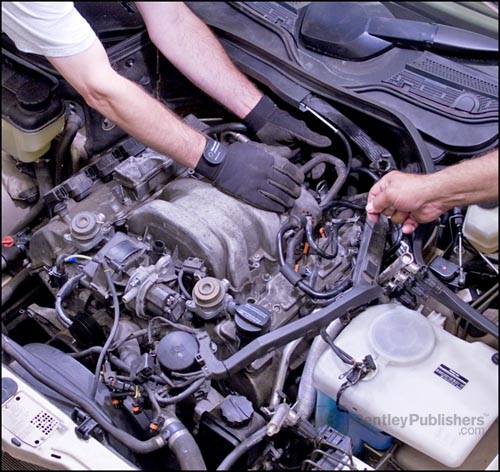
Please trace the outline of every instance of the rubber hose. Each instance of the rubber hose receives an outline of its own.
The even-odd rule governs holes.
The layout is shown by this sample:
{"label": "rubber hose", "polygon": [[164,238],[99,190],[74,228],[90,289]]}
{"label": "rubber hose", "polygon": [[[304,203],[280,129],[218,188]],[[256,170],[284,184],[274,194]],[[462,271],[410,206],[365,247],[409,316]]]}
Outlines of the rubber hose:
{"label": "rubber hose", "polygon": [[230,131],[244,133],[248,131],[246,126],[242,123],[235,122],[233,123],[224,123],[216,125],[211,126],[201,131],[206,135],[211,136],[220,133]]}
{"label": "rubber hose", "polygon": [[30,276],[29,272],[25,267],[15,275],[2,287],[1,292],[1,303],[2,309],[11,298],[13,294]]}
{"label": "rubber hose", "polygon": [[[101,346],[94,346],[78,352],[72,353],[67,354],[76,359],[82,358],[89,355],[96,354],[101,354],[103,347]],[[124,362],[114,355],[108,354],[110,362],[121,370],[127,373],[130,373],[130,366]]]}
{"label": "rubber hose", "polygon": [[55,152],[55,185],[59,185],[62,181],[64,165],[69,151],[76,135],[83,123],[81,117],[75,112],[70,112],[60,141]]}
{"label": "rubber hose", "polygon": [[125,340],[129,335],[140,331],[140,327],[131,321],[127,320],[120,320],[118,324],[118,330],[115,337],[115,344],[119,345],[117,351],[120,359],[128,366],[132,366],[133,362],[141,357],[141,352],[139,343],[136,337],[125,341]]}
{"label": "rubber hose", "polygon": [[108,337],[98,358],[96,366],[94,379],[92,385],[91,394],[91,398],[95,398],[97,391],[99,379],[100,371],[108,350],[115,337],[118,330],[118,325],[120,317],[120,310],[118,296],[112,278],[109,266],[106,262],[102,263],[109,290],[112,296],[114,315],[113,324]]}
{"label": "rubber hose", "polygon": [[18,222],[11,230],[11,234],[15,234],[26,228],[31,225],[31,223],[37,219],[41,214],[45,208],[45,202],[41,195],[36,204],[30,208],[29,212],[25,215],[23,219]]}
{"label": "rubber hose", "polygon": [[165,429],[169,433],[168,446],[175,455],[182,470],[207,470],[205,463],[198,445],[191,434],[183,424],[181,421],[176,418],[172,418],[169,424],[168,420]]}
{"label": "rubber hose", "polygon": [[160,436],[156,436],[148,440],[142,441],[129,434],[113,425],[95,403],[87,397],[74,392],[50,378],[45,376],[29,363],[26,359],[26,350],[9,338],[2,334],[2,349],[25,370],[37,380],[43,384],[66,398],[82,409],[106,431],[128,448],[134,452],[140,454],[146,454],[164,447],[166,444],[164,437]]}
{"label": "rubber hose", "polygon": [[205,378],[200,378],[192,383],[188,388],[179,394],[175,396],[167,398],[164,398],[159,395],[155,393],[155,397],[158,402],[162,405],[169,405],[177,403],[187,398],[192,394],[198,390],[205,380]]}
{"label": "rubber hose", "polygon": [[61,322],[65,327],[69,327],[74,323],[64,312],[62,307],[62,303],[71,293],[74,288],[84,276],[84,274],[78,274],[67,281],[61,288],[57,294],[56,298],[55,307],[56,312],[57,316]]}
{"label": "rubber hose", "polygon": [[[303,419],[308,420],[313,413],[316,402],[316,390],[313,384],[313,371],[320,357],[328,347],[328,345],[319,334],[314,340],[309,351],[303,371],[299,386],[295,410]],[[327,334],[333,339],[338,335],[342,328],[342,324],[338,318],[327,326]]]}
{"label": "rubber hose", "polygon": [[217,469],[217,471],[223,471],[228,470],[247,452],[253,447],[260,442],[266,437],[267,433],[267,425],[266,425],[255,432],[243,441],[232,451],[226,457],[221,463]]}
{"label": "rubber hose", "polygon": [[337,173],[337,177],[330,189],[321,201],[319,205],[322,210],[335,198],[348,176],[348,171],[344,162],[340,159],[332,155],[324,153],[316,153],[312,154],[313,158],[301,167],[301,169],[305,175],[320,163],[327,163],[333,165]]}
{"label": "rubber hose", "polygon": [[22,220],[21,220],[10,230],[11,234],[15,234],[28,227],[39,217],[45,208],[45,202],[43,198],[43,195],[50,191],[53,187],[52,177],[51,177],[49,168],[45,160],[42,159],[37,161],[34,166],[36,179],[39,191],[39,199],[36,204],[32,207]]}

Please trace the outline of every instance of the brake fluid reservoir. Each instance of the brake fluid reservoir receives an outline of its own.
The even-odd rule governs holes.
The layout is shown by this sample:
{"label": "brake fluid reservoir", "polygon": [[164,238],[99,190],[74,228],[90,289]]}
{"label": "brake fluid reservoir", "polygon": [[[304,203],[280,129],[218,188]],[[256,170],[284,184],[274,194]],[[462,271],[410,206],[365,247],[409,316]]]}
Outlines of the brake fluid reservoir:
{"label": "brake fluid reservoir", "polygon": [[2,61],[2,149],[17,159],[23,162],[32,162],[37,160],[49,150],[52,141],[64,127],[64,110],[63,103],[54,92],[58,84],[57,80],[52,77],[7,61]]}
{"label": "brake fluid reservoir", "polygon": [[[357,360],[361,360],[368,354],[372,354],[377,366],[377,370],[343,392],[340,398],[340,405],[367,423],[401,440],[449,467],[459,467],[498,416],[498,371],[493,359],[494,350],[482,342],[469,343],[455,337],[417,312],[396,304],[386,304],[369,308],[355,318],[336,338],[335,344]],[[320,357],[313,373],[313,383],[317,390],[334,400],[345,379],[343,374],[351,368],[329,349]]]}
{"label": "brake fluid reservoir", "polygon": [[467,208],[466,216],[464,221],[463,234],[474,247],[485,254],[489,254],[498,251],[498,213],[499,209],[497,204],[493,207],[488,205],[472,205]]}

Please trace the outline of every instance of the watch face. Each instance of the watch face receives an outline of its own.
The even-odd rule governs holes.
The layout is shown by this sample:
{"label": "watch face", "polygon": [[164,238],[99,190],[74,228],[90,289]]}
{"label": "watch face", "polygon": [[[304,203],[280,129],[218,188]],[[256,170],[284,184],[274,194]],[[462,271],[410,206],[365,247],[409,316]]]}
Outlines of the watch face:
{"label": "watch face", "polygon": [[215,165],[220,164],[223,160],[226,154],[226,150],[224,148],[221,143],[214,140],[208,140],[203,154],[204,158],[210,163]]}

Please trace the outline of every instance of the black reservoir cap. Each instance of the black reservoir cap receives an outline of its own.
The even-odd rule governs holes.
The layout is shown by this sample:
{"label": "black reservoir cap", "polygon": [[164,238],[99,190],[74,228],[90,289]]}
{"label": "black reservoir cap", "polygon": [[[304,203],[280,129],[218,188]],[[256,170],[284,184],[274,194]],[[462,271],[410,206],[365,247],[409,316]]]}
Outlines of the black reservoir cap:
{"label": "black reservoir cap", "polygon": [[245,339],[252,339],[266,333],[271,323],[271,313],[263,307],[258,305],[245,303],[240,305],[236,308],[234,320],[239,336]]}

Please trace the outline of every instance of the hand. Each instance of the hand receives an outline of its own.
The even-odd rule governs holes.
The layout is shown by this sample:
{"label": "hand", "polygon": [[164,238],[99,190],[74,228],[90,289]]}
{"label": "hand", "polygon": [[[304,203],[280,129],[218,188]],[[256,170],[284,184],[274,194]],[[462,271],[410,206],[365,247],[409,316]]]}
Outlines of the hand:
{"label": "hand", "polygon": [[446,210],[440,205],[437,195],[438,190],[430,180],[428,175],[409,174],[398,171],[392,171],[380,179],[369,191],[366,209],[368,220],[374,223],[377,222],[381,213],[391,218],[392,222],[403,225],[403,233],[410,234],[418,227],[419,223],[427,223],[435,220]]}
{"label": "hand", "polygon": [[195,169],[196,171],[210,179],[217,188],[258,208],[281,213],[292,207],[295,199],[299,197],[304,176],[301,170],[279,155],[266,152],[253,143],[236,143],[228,145],[209,139],[204,152]]}
{"label": "hand", "polygon": [[302,142],[314,147],[322,148],[330,146],[331,142],[329,138],[314,132],[309,129],[304,122],[296,119],[286,112],[277,107],[267,96],[263,96],[250,113],[245,117],[244,121],[263,143],[274,145],[284,145],[288,146],[298,144]]}

